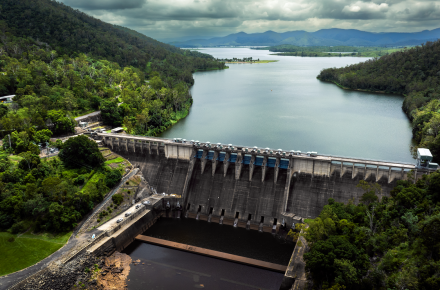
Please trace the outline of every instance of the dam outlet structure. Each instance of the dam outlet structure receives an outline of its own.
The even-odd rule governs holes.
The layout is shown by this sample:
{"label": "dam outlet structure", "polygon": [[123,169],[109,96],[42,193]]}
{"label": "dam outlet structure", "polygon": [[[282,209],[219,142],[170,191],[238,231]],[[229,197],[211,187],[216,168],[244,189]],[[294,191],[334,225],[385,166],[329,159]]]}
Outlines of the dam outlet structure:
{"label": "dam outlet structure", "polygon": [[228,219],[233,221],[233,225],[251,228],[269,227],[274,229],[282,225],[292,225],[305,219],[317,217],[330,197],[339,202],[358,202],[364,191],[357,186],[361,180],[381,184],[381,192],[379,197],[388,196],[398,180],[408,180],[415,182],[424,175],[434,171],[435,169],[417,167],[415,164],[319,155],[313,152],[306,154],[295,151],[286,152],[281,150],[274,151],[269,149],[206,143],[180,141],[151,137],[101,133],[93,133],[94,137],[138,167],[149,184],[155,188],[159,194],[175,195],[180,197],[180,204],[183,212],[182,216],[199,218],[203,215],[207,219],[223,223]]}

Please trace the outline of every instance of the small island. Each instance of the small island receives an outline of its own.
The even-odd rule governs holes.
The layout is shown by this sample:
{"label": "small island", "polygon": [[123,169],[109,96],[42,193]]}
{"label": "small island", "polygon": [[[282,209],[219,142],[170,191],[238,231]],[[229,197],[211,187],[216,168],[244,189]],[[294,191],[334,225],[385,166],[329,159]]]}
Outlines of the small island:
{"label": "small island", "polygon": [[222,59],[217,59],[219,58],[215,59],[220,62],[231,63],[247,64],[260,63],[267,63],[276,62],[279,60],[264,60],[256,59],[256,60],[251,57],[247,57],[247,58],[240,59],[238,58],[226,59],[228,58]]}

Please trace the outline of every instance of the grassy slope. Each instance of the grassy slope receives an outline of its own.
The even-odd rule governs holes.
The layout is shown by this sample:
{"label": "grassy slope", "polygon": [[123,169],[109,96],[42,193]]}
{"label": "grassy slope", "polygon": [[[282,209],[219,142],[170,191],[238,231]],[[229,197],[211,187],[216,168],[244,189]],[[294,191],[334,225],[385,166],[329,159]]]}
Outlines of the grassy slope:
{"label": "grassy slope", "polygon": [[[39,235],[25,234],[17,236],[6,232],[0,232],[0,245],[1,249],[0,262],[0,276],[2,276],[28,267],[40,261],[53,253],[62,247],[66,243],[70,236],[71,232],[55,236],[52,236],[47,234]],[[8,239],[12,237],[16,238],[14,242],[9,242]]]}

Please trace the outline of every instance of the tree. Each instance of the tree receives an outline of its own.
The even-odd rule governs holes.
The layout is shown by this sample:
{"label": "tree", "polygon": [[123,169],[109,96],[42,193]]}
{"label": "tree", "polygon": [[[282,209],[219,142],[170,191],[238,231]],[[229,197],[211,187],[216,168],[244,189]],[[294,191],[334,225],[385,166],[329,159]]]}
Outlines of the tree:
{"label": "tree", "polygon": [[65,166],[73,168],[80,168],[83,166],[94,168],[93,167],[99,166],[105,161],[99,149],[97,144],[84,135],[81,135],[76,137],[70,138],[64,143],[63,148],[59,153],[59,157]]}
{"label": "tree", "polygon": [[119,169],[115,168],[107,172],[105,176],[105,180],[107,187],[111,188],[113,187],[121,180],[122,176],[122,175]]}
{"label": "tree", "polygon": [[119,110],[118,103],[114,100],[105,100],[101,102],[100,110],[101,108],[101,116],[104,123],[110,125],[114,126],[118,126],[122,125],[122,117]]}
{"label": "tree", "polygon": [[27,151],[29,152],[24,152],[19,154],[19,156],[23,158],[19,163],[19,167],[25,170],[30,170],[33,168],[37,167],[40,163],[40,159],[38,155],[31,153],[33,152]]}
{"label": "tree", "polygon": [[378,197],[377,194],[381,194],[382,190],[380,185],[377,183],[369,183],[364,180],[360,180],[357,186],[356,187],[364,189],[364,193],[360,199],[361,202],[367,205],[371,203],[376,202],[378,201]]}
{"label": "tree", "polygon": [[114,204],[118,206],[122,203],[123,199],[124,198],[122,194],[115,194],[112,196],[112,200]]}
{"label": "tree", "polygon": [[4,117],[8,112],[8,107],[4,104],[0,104],[0,118]]}
{"label": "tree", "polygon": [[65,113],[61,110],[51,110],[50,112],[49,110],[47,115],[53,124],[52,128],[49,129],[56,134],[61,134],[70,133],[74,132],[75,122],[74,120],[69,117],[67,117]]}
{"label": "tree", "polygon": [[[357,249],[355,245],[351,244],[345,237],[333,235],[325,240],[320,240],[313,244],[310,251],[304,254],[304,259],[306,262],[306,269],[313,272],[319,280],[331,282],[339,275],[344,268],[350,268],[349,277],[345,277],[353,281],[353,275],[359,275],[355,278],[358,278],[365,273],[368,268],[369,262],[368,257],[362,249]],[[358,270],[353,273],[351,270],[352,267]]]}
{"label": "tree", "polygon": [[49,141],[53,134],[50,130],[46,129],[42,129],[44,130],[37,131],[35,134],[34,138],[37,143],[44,143],[49,142]]}

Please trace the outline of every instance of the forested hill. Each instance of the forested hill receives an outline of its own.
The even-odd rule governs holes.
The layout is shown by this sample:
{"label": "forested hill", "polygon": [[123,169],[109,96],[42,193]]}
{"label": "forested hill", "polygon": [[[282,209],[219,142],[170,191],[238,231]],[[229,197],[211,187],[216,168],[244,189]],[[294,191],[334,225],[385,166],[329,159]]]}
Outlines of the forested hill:
{"label": "forested hill", "polygon": [[[167,44],[162,43],[134,31],[106,23],[56,1],[46,0],[1,0],[0,19],[6,22],[12,35],[25,38],[30,38],[48,44],[61,55],[76,56],[81,52],[94,57],[116,62],[121,66],[132,66],[150,71],[157,71],[164,77],[171,77],[176,81],[184,81],[189,84],[193,84],[192,72],[205,69],[222,68],[224,65],[215,61],[212,57],[198,52],[188,52]],[[4,36],[5,31],[1,32]]]}
{"label": "forested hill", "polygon": [[401,52],[397,52],[361,63],[338,69],[334,68],[324,69],[317,77],[322,80],[334,82],[347,88],[407,95],[403,104],[403,109],[413,123],[413,136],[418,143],[418,147],[426,147],[431,150],[436,161],[440,162],[440,41],[430,42]]}

